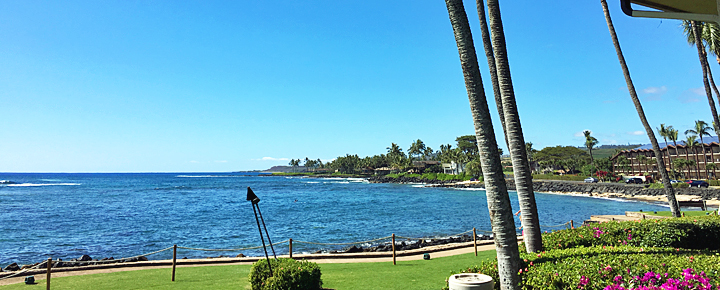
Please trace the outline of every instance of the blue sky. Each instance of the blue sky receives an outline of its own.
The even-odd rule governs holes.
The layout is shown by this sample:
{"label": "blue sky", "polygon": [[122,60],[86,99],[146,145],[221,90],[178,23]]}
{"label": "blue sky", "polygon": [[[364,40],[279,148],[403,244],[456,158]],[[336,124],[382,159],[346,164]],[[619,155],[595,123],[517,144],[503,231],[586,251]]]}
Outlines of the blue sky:
{"label": "blue sky", "polygon": [[[0,119],[3,135],[0,145],[0,172],[215,172],[261,169],[287,164],[290,158],[330,159],[347,154],[380,155],[393,141],[406,150],[416,138],[436,149],[460,136],[474,133],[459,59],[444,1],[10,1],[0,6]],[[599,1],[560,0],[549,5],[544,1],[501,1],[512,76],[525,137],[539,149],[547,146],[583,144],[580,132],[591,129],[601,144],[649,143],[628,94],[608,32]],[[677,20],[635,19],[621,13],[618,0],[609,0],[611,14],[633,78],[650,123],[655,127],[664,122],[684,132],[697,120],[711,121],[696,49],[688,45]],[[481,44],[474,1],[464,1],[476,39],[487,96],[493,98]],[[711,67],[720,75],[720,68],[712,57]],[[496,117],[496,134],[502,134]]]}

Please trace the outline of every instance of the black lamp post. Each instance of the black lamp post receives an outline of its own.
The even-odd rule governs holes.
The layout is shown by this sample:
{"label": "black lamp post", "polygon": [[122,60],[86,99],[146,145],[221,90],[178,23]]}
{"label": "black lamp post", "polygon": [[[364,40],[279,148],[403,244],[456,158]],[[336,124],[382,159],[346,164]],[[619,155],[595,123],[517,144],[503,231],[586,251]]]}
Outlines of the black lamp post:
{"label": "black lamp post", "polygon": [[[276,255],[265,224],[261,213],[258,204],[260,200],[254,193],[249,186],[247,189],[247,201],[251,201],[257,224],[260,235],[261,240],[270,272],[270,276],[272,276],[272,270],[269,258],[264,240],[262,233],[262,229],[260,226],[260,221],[262,221],[263,227],[264,229],[273,253],[274,258],[277,259]],[[257,218],[259,213],[260,219]]]}

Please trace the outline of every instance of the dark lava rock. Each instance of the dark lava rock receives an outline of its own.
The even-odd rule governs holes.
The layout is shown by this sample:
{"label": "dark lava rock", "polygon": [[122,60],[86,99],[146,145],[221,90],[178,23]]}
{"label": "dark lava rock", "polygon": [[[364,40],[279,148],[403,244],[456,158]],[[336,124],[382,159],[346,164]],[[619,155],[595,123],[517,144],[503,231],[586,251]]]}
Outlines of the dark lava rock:
{"label": "dark lava rock", "polygon": [[321,254],[322,252],[322,250],[319,250],[313,253],[314,254]]}
{"label": "dark lava rock", "polygon": [[83,255],[77,260],[80,261],[92,261],[92,258],[88,255]]}
{"label": "dark lava rock", "polygon": [[19,271],[20,269],[20,267],[16,264],[18,263],[13,263],[4,268],[5,271]]}
{"label": "dark lava rock", "polygon": [[355,245],[352,246],[344,250],[345,253],[356,253],[363,252],[363,248]]}
{"label": "dark lava rock", "polygon": [[239,253],[236,257],[240,258],[245,257],[245,255],[241,253]]}
{"label": "dark lava rock", "polygon": [[113,257],[107,258],[107,257],[100,260],[101,261],[105,261],[114,260],[114,258]]}

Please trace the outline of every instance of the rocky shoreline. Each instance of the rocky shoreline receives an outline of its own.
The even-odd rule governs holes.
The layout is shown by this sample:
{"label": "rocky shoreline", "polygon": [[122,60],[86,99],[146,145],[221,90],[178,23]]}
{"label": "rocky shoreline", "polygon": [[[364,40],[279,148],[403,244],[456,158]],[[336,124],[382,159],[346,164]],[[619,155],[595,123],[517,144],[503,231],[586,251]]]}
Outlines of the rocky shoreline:
{"label": "rocky shoreline", "polygon": [[[472,235],[463,235],[461,236],[455,236],[438,239],[426,238],[428,239],[396,239],[395,248],[396,251],[404,251],[424,248],[427,247],[459,243],[473,242]],[[58,268],[79,267],[103,265],[118,263],[145,262],[150,260],[146,257],[142,256],[122,259],[104,258],[99,260],[92,259],[89,255],[84,255],[79,258],[66,261],[58,260],[52,262],[52,268]],[[355,245],[338,250],[318,250],[312,254],[333,254],[352,253],[375,252],[389,252],[393,250],[391,241],[381,244],[365,247]],[[33,269],[43,269],[47,268],[47,260],[37,263],[24,265],[20,265],[13,263],[3,268],[0,268],[0,279],[4,276],[11,275],[18,271]],[[476,240],[492,240],[492,236],[479,234]],[[231,256],[222,256],[208,257],[206,259],[225,258],[231,258]],[[241,253],[233,257],[240,258],[247,257]],[[188,259],[186,257],[181,259]]]}

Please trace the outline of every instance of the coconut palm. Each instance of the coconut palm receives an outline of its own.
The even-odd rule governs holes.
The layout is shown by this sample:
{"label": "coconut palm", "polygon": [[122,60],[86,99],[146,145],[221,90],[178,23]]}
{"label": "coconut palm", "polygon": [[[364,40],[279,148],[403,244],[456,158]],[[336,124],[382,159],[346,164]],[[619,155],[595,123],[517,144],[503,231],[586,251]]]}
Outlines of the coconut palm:
{"label": "coconut palm", "polygon": [[[718,119],[718,115],[712,95],[711,88],[709,82],[709,78],[712,79],[709,65],[707,61],[707,55],[704,46],[703,41],[695,41],[699,39],[703,39],[701,35],[701,27],[705,24],[694,21],[690,21],[689,27],[685,26],[685,31],[686,35],[692,34],[693,36],[694,43],[697,49],[703,75],[703,82],[706,94],[713,118],[713,123],[719,125],[720,125],[720,120]],[[713,87],[715,87],[715,91],[720,101],[720,93],[715,85],[713,80]],[[720,131],[720,128],[715,127],[716,131]],[[688,35],[688,43],[690,39]]]}
{"label": "coconut palm", "polygon": [[[525,244],[527,252],[542,252],[542,240],[539,219],[532,181],[532,176],[525,146],[525,142],[518,111],[511,76],[500,9],[498,0],[487,0],[488,16],[492,40],[483,37],[487,57],[495,56],[488,59],[488,63],[494,62],[496,69],[496,76],[502,104],[505,134],[512,163],[517,194],[520,208],[522,212],[521,223],[523,227]],[[483,0],[477,0],[479,17],[484,21]],[[488,48],[491,44],[492,50],[488,53]],[[487,24],[481,23],[482,28]]]}
{"label": "coconut palm", "polygon": [[[649,138],[656,156],[660,156],[660,149],[652,129],[647,121],[641,104],[638,97],[634,86],[618,40],[609,12],[606,0],[600,0],[604,12],[607,25],[624,75],[631,98],[638,113],[639,118],[642,123]],[[662,159],[658,159],[659,170],[661,175],[671,212],[674,217],[680,217],[680,213],[674,190],[670,183],[667,171],[665,167]]]}
{"label": "coconut palm", "polygon": [[484,6],[483,0],[477,0],[476,4],[481,27],[481,35],[484,49],[489,69],[491,81],[493,88],[494,97],[496,106],[503,129],[505,142],[509,149],[509,145],[503,108],[500,86],[498,81],[497,68],[491,37],[488,29]]}
{"label": "coconut palm", "polygon": [[520,260],[515,226],[509,197],[502,169],[500,157],[487,102],[485,95],[469,24],[462,0],[446,0],[446,4],[456,41],[474,123],[477,143],[486,190],[487,201],[494,238],[498,263],[499,284],[501,289],[519,289],[520,278],[518,274]]}
{"label": "coconut palm", "polygon": [[[697,147],[700,147],[700,143],[697,142],[697,136],[695,135],[691,135],[687,136],[686,134],[686,138],[684,141],[686,146],[686,150],[688,151],[692,151],[694,158],[696,170],[696,178],[700,178],[699,164],[697,151]],[[689,161],[689,157],[688,155],[688,159]]]}
{"label": "coconut palm", "polygon": [[414,157],[412,156],[418,157],[422,155],[425,151],[427,147],[426,148],[425,144],[419,139],[414,142],[411,145],[407,152],[408,152],[409,157]]}
{"label": "coconut palm", "polygon": [[666,154],[668,161],[667,159],[667,163],[671,166],[670,167],[672,173],[674,170],[669,152],[669,147],[667,141],[669,130],[673,128],[672,126],[668,126],[666,127],[664,123],[660,125],[660,128],[657,128],[659,135],[664,139],[666,151],[663,155],[663,159]]}
{"label": "coconut palm", "polygon": [[[702,147],[703,157],[703,163],[707,163],[705,144],[703,140],[703,136],[711,137],[710,131],[711,129],[707,124],[707,123],[701,120],[697,120],[693,129],[686,130],[684,134],[691,134],[699,136],[700,140],[699,146]],[[711,160],[715,160],[713,154],[711,149]],[[714,176],[714,171],[713,174]]]}
{"label": "coconut palm", "polygon": [[596,138],[591,136],[592,131],[587,130],[583,131],[583,132],[585,139],[585,144],[586,148],[588,148],[592,165],[594,165],[594,160],[592,152],[592,148],[599,143],[599,142]]}
{"label": "coconut palm", "polygon": [[[677,147],[678,134],[679,132],[671,126],[670,125],[667,129],[667,136],[674,144],[675,153],[676,159],[679,155]],[[668,148],[668,152],[669,154],[669,150]],[[673,166],[674,168],[674,163]]]}

